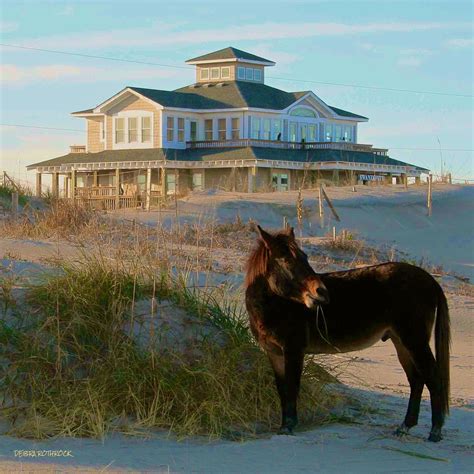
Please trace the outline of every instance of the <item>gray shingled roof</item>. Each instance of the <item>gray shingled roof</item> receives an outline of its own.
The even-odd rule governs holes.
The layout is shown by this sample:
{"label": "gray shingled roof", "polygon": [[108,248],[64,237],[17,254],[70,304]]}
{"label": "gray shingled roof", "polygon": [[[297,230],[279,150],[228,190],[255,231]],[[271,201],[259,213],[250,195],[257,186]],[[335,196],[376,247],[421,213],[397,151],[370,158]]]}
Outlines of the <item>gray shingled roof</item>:
{"label": "gray shingled roof", "polygon": [[228,47],[220,50],[203,55],[187,60],[186,63],[198,61],[204,61],[208,60],[212,61],[217,60],[236,59],[256,61],[265,62],[275,64],[273,61],[266,59],[244,51],[238,49],[233,47]]}
{"label": "gray shingled roof", "polygon": [[[285,109],[310,91],[287,92],[264,84],[241,81],[220,82],[221,86],[214,84],[204,88],[202,84],[196,84],[171,91],[130,87],[129,88],[159,104],[165,107],[172,107],[196,109],[237,108],[247,107],[277,110]],[[334,112],[341,116],[366,119],[366,117],[337,108],[328,105]]]}
{"label": "gray shingled roof", "polygon": [[172,150],[156,149],[110,150],[94,153],[72,153],[28,166],[28,170],[40,166],[52,166],[65,164],[82,163],[145,161],[161,160],[165,159],[165,150],[167,160],[192,161],[228,160],[282,160],[300,162],[315,162],[336,161],[407,166],[412,166],[421,171],[429,171],[426,169],[384,156],[377,155],[373,153],[323,149],[319,150],[287,150],[274,148],[252,147],[230,148]]}

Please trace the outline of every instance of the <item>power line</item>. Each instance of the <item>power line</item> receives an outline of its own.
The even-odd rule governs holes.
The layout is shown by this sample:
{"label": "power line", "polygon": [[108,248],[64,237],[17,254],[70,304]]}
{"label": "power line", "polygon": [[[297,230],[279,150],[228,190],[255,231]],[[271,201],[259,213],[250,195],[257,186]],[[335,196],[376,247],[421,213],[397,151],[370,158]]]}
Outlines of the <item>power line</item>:
{"label": "power line", "polygon": [[[311,83],[323,85],[327,85],[341,87],[348,87],[384,91],[423,94],[455,97],[472,98],[473,94],[460,94],[444,92],[393,88],[373,86],[358,84],[339,83],[301,79],[286,77],[269,76],[265,76],[270,79],[294,82]],[[136,60],[119,58],[114,57],[85,54],[59,50],[55,50],[25,46],[4,43],[0,43],[0,46],[42,52],[81,57],[92,59],[97,59],[122,62],[152,66],[192,70],[193,66],[182,66]]]}
{"label": "power line", "polygon": [[[50,130],[66,131],[85,133],[85,130],[73,129],[61,128],[41,126],[30,125],[24,124],[12,124],[0,123],[0,127],[1,126],[27,128]],[[394,147],[387,147],[388,149],[393,150],[400,150],[423,151],[438,151],[440,148],[416,148]],[[461,152],[470,152],[474,151],[474,149],[452,148],[443,148],[442,151]]]}
{"label": "power line", "polygon": [[0,123],[0,126],[13,127],[27,128],[31,128],[49,130],[57,130],[61,131],[80,132],[84,134],[85,130],[74,129],[60,128],[53,127],[39,126],[20,124],[12,124]]}

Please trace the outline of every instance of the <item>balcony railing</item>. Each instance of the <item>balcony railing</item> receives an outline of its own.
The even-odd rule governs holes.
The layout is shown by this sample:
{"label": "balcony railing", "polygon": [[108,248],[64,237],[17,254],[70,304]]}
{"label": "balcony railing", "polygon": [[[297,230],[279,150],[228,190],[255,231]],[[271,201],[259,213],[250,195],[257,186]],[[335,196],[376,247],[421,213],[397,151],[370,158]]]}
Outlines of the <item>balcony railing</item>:
{"label": "balcony railing", "polygon": [[250,147],[248,146],[284,149],[304,150],[319,149],[326,149],[369,152],[384,156],[387,155],[388,149],[375,148],[369,144],[362,144],[347,142],[292,142],[272,140],[252,139],[233,139],[229,140],[217,140],[195,141],[190,141],[186,142],[187,148],[195,149],[198,148],[216,148],[239,147]]}

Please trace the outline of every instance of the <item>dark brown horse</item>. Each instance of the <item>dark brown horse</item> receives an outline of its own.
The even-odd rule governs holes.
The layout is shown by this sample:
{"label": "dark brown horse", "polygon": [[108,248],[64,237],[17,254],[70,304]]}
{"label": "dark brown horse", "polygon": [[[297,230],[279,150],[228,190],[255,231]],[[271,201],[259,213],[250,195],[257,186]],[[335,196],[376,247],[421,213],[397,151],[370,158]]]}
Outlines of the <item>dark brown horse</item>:
{"label": "dark brown horse", "polygon": [[[429,441],[440,441],[445,416],[449,411],[449,363],[450,323],[446,298],[441,288],[434,278],[421,268],[404,263],[388,263],[352,270],[321,274],[316,274],[310,266],[306,255],[299,247],[295,240],[293,229],[271,234],[257,226],[260,234],[259,244],[249,258],[246,277],[246,304],[250,319],[251,330],[261,346],[267,353],[273,368],[282,409],[281,434],[290,434],[297,423],[297,410],[296,406],[305,354],[349,352],[366,348],[381,340],[391,339],[396,349],[399,360],[407,376],[411,390],[407,413],[404,421],[395,433],[401,435],[417,424],[423,387],[427,385],[431,396],[432,424]],[[428,345],[434,325],[436,360]]]}

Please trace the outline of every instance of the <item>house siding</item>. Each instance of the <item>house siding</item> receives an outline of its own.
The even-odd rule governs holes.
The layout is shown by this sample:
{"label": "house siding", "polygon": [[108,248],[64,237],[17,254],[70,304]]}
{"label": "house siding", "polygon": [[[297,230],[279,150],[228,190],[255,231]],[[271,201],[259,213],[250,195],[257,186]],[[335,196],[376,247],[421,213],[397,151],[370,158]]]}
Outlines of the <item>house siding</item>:
{"label": "house siding", "polygon": [[95,117],[87,119],[87,151],[93,153],[99,152],[104,150],[105,143],[100,139],[100,124],[103,123],[103,117]]}

